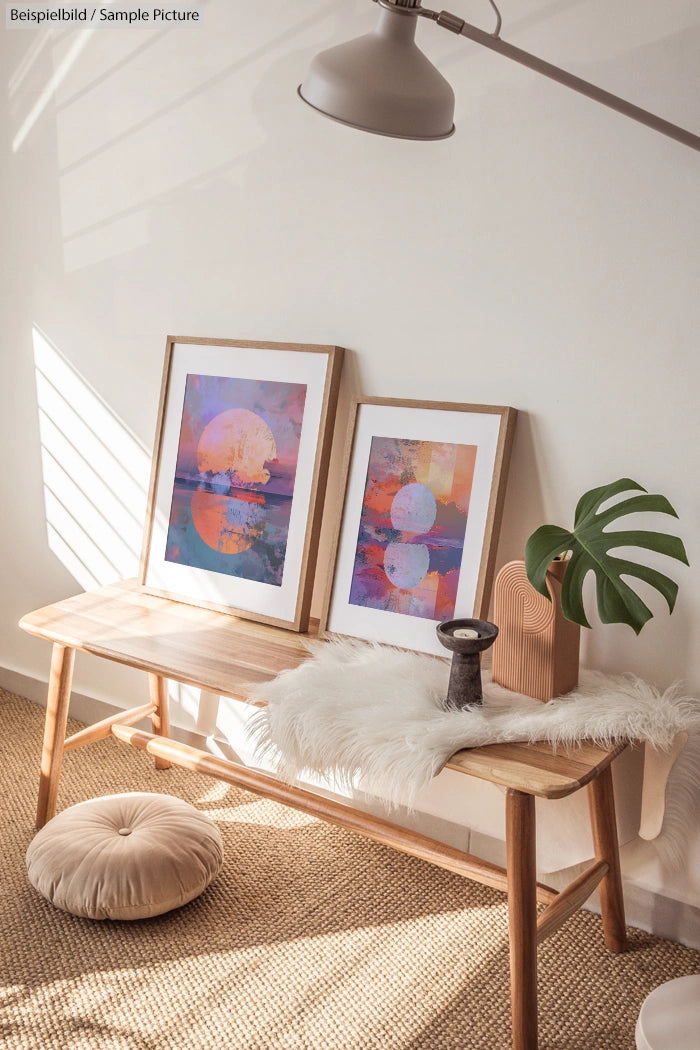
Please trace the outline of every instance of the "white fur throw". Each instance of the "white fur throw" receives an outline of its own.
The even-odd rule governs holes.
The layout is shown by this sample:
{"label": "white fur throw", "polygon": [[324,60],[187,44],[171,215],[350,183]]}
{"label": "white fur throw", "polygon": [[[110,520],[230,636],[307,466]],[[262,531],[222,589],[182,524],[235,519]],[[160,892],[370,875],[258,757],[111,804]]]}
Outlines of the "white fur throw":
{"label": "white fur throw", "polygon": [[[674,686],[663,693],[631,674],[612,676],[583,670],[577,690],[546,704],[493,684],[487,672],[482,671],[484,705],[462,710],[444,710],[450,664],[444,659],[351,639],[339,639],[310,645],[311,657],[296,669],[281,673],[273,682],[253,689],[253,697],[267,704],[253,720],[251,730],[258,756],[273,761],[279,776],[291,781],[305,773],[333,777],[345,787],[355,787],[386,800],[390,806],[411,806],[421,790],[457,750],[496,742],[548,741],[555,745],[571,745],[585,739],[607,746],[623,739],[643,742],[667,751],[679,732],[700,733],[700,703]],[[697,771],[692,769],[690,788],[700,787]]]}

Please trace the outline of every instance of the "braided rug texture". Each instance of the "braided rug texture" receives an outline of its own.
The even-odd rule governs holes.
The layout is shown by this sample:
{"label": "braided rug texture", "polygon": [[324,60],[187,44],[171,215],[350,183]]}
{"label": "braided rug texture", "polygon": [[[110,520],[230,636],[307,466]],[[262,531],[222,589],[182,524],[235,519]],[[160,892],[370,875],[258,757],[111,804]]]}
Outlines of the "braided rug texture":
{"label": "braided rug texture", "polygon": [[[222,873],[201,896],[180,910],[134,923],[84,920],[57,910],[33,890],[26,877],[24,855],[33,833],[44,710],[0,689],[0,1047],[4,1050],[383,1050],[506,1050],[510,1045],[509,971],[506,905],[504,895],[213,780],[177,768],[156,772],[150,759],[110,740],[65,755],[58,809],[101,794],[138,790],[169,793],[185,799],[217,821],[227,850]],[[582,911],[540,949],[540,1050],[634,1050],[634,1027],[643,1000],[660,982],[700,971],[699,953],[631,929],[629,952],[615,957],[604,949],[599,917]]]}

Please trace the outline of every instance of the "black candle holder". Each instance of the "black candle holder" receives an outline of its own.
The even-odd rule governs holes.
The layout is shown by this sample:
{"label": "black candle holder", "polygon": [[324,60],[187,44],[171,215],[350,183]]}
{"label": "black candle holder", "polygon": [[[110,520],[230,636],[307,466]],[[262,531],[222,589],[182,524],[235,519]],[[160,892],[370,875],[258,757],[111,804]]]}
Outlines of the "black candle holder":
{"label": "black candle holder", "polygon": [[452,658],[447,697],[444,705],[448,708],[462,708],[482,703],[483,698],[480,669],[480,654],[493,644],[498,634],[498,627],[491,622],[475,619],[456,619],[438,624],[436,630],[438,638],[442,645],[452,653]]}

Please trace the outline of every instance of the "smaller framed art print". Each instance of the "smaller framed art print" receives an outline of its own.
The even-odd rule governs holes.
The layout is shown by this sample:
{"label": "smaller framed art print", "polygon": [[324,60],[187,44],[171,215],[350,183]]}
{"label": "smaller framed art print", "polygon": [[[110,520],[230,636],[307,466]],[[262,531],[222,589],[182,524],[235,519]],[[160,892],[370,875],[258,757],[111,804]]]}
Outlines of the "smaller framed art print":
{"label": "smaller framed art print", "polygon": [[318,536],[343,353],[339,347],[168,336],[139,582],[146,591],[300,631],[307,630]]}
{"label": "smaller framed art print", "polygon": [[347,635],[445,656],[434,629],[438,623],[458,617],[487,619],[506,478],[516,414],[513,408],[371,398],[356,401],[346,468],[345,499],[336,538],[334,570],[325,601],[322,626],[324,633]]}

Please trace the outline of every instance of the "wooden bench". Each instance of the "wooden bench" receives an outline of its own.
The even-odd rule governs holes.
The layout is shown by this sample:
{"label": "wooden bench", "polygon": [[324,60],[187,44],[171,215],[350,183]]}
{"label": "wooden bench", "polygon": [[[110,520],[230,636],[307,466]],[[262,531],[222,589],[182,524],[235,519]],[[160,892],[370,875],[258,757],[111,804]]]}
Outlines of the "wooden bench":
{"label": "wooden bench", "polygon": [[[142,593],[136,581],[127,581],[67,599],[24,616],[19,625],[26,631],[53,643],[38,797],[37,826],[41,827],[55,814],[63,753],[112,735],[153,755],[159,769],[175,764],[204,773],[303,811],[508,894],[513,1050],[537,1050],[537,945],[556,930],[599,887],[605,943],[614,953],[625,950],[626,935],[610,762],[626,747],[625,743],[607,750],[588,743],[574,749],[554,751],[548,744],[500,744],[459,751],[447,762],[449,768],[505,787],[507,861],[505,869],[405,828],[303,788],[282,783],[272,775],[237,764],[170,738],[166,682],[173,680],[220,695],[246,700],[246,686],[269,681],[284,669],[296,667],[308,656],[304,635]],[[560,893],[536,880],[535,798],[560,799],[586,787],[589,796],[594,864]],[[151,701],[87,727],[71,737],[65,737],[76,649],[148,672]],[[133,727],[147,716],[151,719],[151,733]]]}

